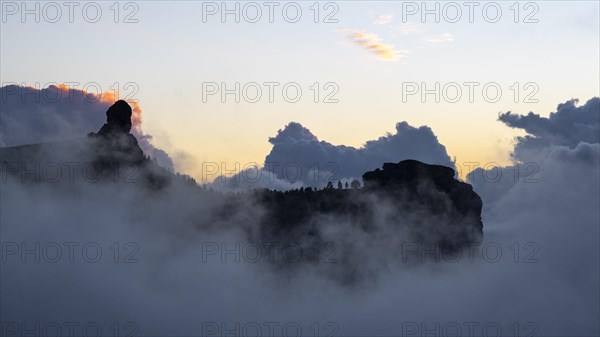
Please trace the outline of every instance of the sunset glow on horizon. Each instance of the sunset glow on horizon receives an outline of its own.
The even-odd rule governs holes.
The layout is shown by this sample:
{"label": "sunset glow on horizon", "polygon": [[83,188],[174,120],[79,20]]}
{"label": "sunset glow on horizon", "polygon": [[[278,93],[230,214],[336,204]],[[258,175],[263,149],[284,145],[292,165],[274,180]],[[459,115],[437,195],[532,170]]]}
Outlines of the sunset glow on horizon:
{"label": "sunset glow on horizon", "polygon": [[[596,2],[572,2],[566,8],[559,2],[536,2],[536,9],[522,3],[518,10],[507,3],[498,3],[503,14],[496,19],[491,8],[484,13],[479,5],[469,16],[468,6],[460,5],[461,15],[457,20],[456,8],[442,3],[436,13],[432,4],[424,15],[418,3],[370,2],[343,2],[315,7],[310,3],[297,3],[303,14],[293,23],[295,6],[288,6],[286,14],[275,6],[269,18],[267,8],[262,6],[260,18],[253,6],[241,5],[236,15],[234,3],[224,13],[219,2],[181,2],[175,7],[163,2],[144,1],[136,8],[120,8],[119,22],[115,23],[116,9],[104,8],[103,17],[93,24],[76,15],[71,23],[64,16],[56,23],[46,22],[43,14],[37,24],[23,26],[19,13],[11,15],[12,7],[5,11],[2,33],[2,82],[43,88],[50,83],[66,83],[78,90],[135,99],[144,111],[142,127],[157,146],[175,154],[176,170],[200,178],[202,162],[215,162],[233,166],[237,163],[262,163],[270,148],[269,139],[290,122],[300,122],[321,140],[357,148],[394,130],[396,123],[404,121],[415,127],[428,125],[458,164],[467,162],[508,164],[515,137],[524,133],[509,128],[497,121],[498,113],[510,111],[525,115],[531,111],[546,116],[560,104],[575,98],[583,103],[598,94],[598,19],[590,14],[599,9]],[[296,102],[294,96],[299,88],[301,95]],[[555,67],[559,62],[570,67]]]}

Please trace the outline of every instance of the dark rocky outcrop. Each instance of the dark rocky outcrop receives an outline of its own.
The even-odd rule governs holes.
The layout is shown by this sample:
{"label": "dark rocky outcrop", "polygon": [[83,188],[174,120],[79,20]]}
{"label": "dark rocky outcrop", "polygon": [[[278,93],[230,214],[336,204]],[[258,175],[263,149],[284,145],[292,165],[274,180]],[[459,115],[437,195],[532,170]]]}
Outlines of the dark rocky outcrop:
{"label": "dark rocky outcrop", "polygon": [[259,191],[255,193],[267,212],[263,220],[262,234],[266,240],[284,240],[306,234],[319,236],[320,229],[315,219],[327,219],[359,228],[367,232],[376,231],[386,227],[393,227],[405,232],[407,241],[425,242],[448,247],[475,243],[481,241],[483,225],[481,219],[482,201],[469,184],[454,179],[454,170],[445,166],[425,164],[414,160],[406,160],[399,163],[385,163],[383,168],[368,172],[363,175],[364,189],[340,189],[328,188],[317,191],[307,189],[283,192],[271,191]]}
{"label": "dark rocky outcrop", "polygon": [[143,152],[138,144],[137,140],[130,132],[132,125],[131,118],[132,114],[132,110],[128,103],[122,100],[118,100],[106,111],[107,119],[107,123],[102,126],[98,133],[91,133],[87,135],[95,142],[94,146],[97,157],[95,163],[101,167],[113,167],[116,165],[138,165],[143,163],[145,159]]}
{"label": "dark rocky outcrop", "polygon": [[[482,200],[473,190],[471,185],[454,179],[455,174],[454,170],[448,167],[439,165],[430,165],[414,160],[405,160],[396,164],[392,163],[384,163],[383,168],[368,172],[363,175],[364,187],[365,192],[371,192],[385,195],[400,202],[407,194],[411,200],[407,203],[415,203],[425,205],[432,215],[443,215],[447,222],[438,224],[433,231],[428,233],[431,238],[432,232],[436,233],[435,239],[441,243],[456,244],[460,245],[480,241],[482,236],[483,224],[481,220]],[[418,232],[416,236],[425,236]]]}
{"label": "dark rocky outcrop", "polygon": [[[137,183],[118,185],[126,190],[137,186],[154,191],[165,191],[171,198],[205,206],[204,210],[190,216],[189,222],[200,229],[220,227],[246,230],[248,241],[261,244],[276,243],[280,248],[291,244],[307,252],[314,251],[323,253],[323,248],[329,243],[336,245],[338,262],[328,266],[328,272],[337,280],[352,283],[364,278],[366,266],[373,266],[373,260],[385,260],[391,257],[402,259],[403,243],[424,244],[456,251],[481,240],[483,226],[481,219],[482,201],[469,185],[454,178],[455,172],[449,167],[427,164],[413,160],[384,164],[382,168],[363,174],[364,188],[340,188],[341,184],[330,183],[323,191],[306,188],[289,191],[255,190],[244,193],[224,194],[205,190],[197,186],[193,180],[169,172],[145,157],[135,137],[131,134],[131,109],[125,101],[118,101],[107,110],[107,121],[98,132],[73,140],[0,149],[3,184],[7,178],[18,183],[35,181],[33,171],[41,173],[42,179],[47,178],[45,168],[54,165],[60,167],[64,174],[60,183],[74,184],[66,175],[69,169],[65,164],[76,165],[76,172],[89,174],[84,167],[92,165],[102,176],[93,182],[109,182],[117,176],[119,182]],[[285,260],[273,265],[283,268],[294,268]],[[311,263],[313,255],[303,255],[301,262]],[[316,262],[322,261],[317,254]]]}
{"label": "dark rocky outcrop", "polygon": [[2,163],[2,173],[5,178],[12,176],[23,182],[49,182],[55,184],[72,184],[76,181],[94,183],[112,181],[122,183],[139,183],[152,188],[166,186],[173,175],[145,156],[136,139],[130,132],[132,125],[131,119],[132,110],[128,103],[120,99],[106,111],[107,121],[97,133],[89,133],[86,137],[63,141],[19,146],[7,148],[0,148],[0,159]]}
{"label": "dark rocky outcrop", "polygon": [[[260,220],[258,230],[251,233],[253,242],[273,242],[283,247],[294,246],[305,252],[322,252],[328,243],[335,245],[339,262],[329,265],[328,271],[333,277],[346,283],[354,283],[369,277],[369,272],[362,267],[378,264],[372,260],[385,260],[394,255],[399,263],[419,263],[423,261],[421,253],[453,256],[460,253],[465,248],[478,244],[482,240],[481,200],[469,185],[454,178],[454,170],[443,166],[427,164],[412,160],[407,160],[397,163],[386,163],[382,168],[363,174],[364,187],[360,189],[336,189],[331,187],[316,191],[309,188],[283,192],[263,190],[253,192],[264,213]],[[306,262],[324,262],[312,254],[305,254]],[[282,268],[290,268],[289,263],[283,262],[277,265]],[[407,247],[412,258],[406,261]]]}
{"label": "dark rocky outcrop", "polygon": [[112,134],[129,134],[132,126],[131,118],[132,114],[132,109],[127,102],[123,100],[119,100],[112,105],[106,112],[107,118],[107,123],[103,125],[98,133],[99,135],[107,137]]}

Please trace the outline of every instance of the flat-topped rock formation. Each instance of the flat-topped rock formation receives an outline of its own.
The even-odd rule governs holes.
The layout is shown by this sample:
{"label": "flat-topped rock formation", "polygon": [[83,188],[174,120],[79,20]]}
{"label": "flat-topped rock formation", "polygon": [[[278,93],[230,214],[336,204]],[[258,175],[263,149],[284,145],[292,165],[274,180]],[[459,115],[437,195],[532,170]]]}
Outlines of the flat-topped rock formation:
{"label": "flat-topped rock formation", "polygon": [[434,215],[445,215],[447,222],[436,226],[435,230],[441,242],[447,241],[452,244],[460,244],[480,241],[482,236],[483,224],[481,220],[482,200],[473,190],[471,185],[460,181],[454,178],[455,174],[454,170],[448,167],[439,165],[430,165],[414,160],[405,160],[396,164],[392,163],[384,163],[383,168],[368,172],[363,175],[364,187],[365,192],[372,192],[382,194],[400,202],[424,206]]}
{"label": "flat-topped rock formation", "polygon": [[[404,263],[421,262],[421,251],[437,254],[457,254],[464,248],[476,245],[482,240],[483,226],[481,219],[482,202],[470,185],[454,179],[454,170],[443,166],[427,164],[412,160],[407,160],[397,163],[385,163],[382,168],[363,174],[364,187],[359,189],[327,188],[322,190],[300,189],[282,192],[265,190],[253,192],[263,212],[258,230],[251,233],[254,242],[274,242],[282,246],[298,246],[304,252],[323,252],[323,247],[330,243],[335,245],[339,262],[330,265],[329,271],[338,279],[352,283],[368,275],[357,263],[371,266],[374,259],[384,261],[393,255],[401,262],[408,252],[412,257]],[[290,267],[283,261],[280,267]],[[310,262],[311,256],[304,256]]]}

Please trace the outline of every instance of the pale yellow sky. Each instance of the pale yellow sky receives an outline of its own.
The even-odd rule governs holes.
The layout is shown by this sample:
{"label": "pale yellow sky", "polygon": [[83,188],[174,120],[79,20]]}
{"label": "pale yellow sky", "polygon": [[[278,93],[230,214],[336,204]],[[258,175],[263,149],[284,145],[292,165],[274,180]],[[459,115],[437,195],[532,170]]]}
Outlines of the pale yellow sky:
{"label": "pale yellow sky", "polygon": [[[427,21],[402,23],[397,2],[340,1],[335,22],[314,21],[310,11],[297,24],[283,21],[251,23],[201,21],[201,2],[179,2],[174,5],[164,2],[139,2],[138,22],[134,24],[115,23],[109,19],[95,23],[75,22],[24,24],[12,18],[2,25],[1,75],[3,83],[16,82],[26,84],[57,82],[99,83],[104,90],[129,82],[135,82],[139,89],[135,94],[144,112],[144,129],[154,136],[155,145],[170,153],[180,171],[200,178],[201,162],[235,163],[262,162],[270,150],[269,138],[291,121],[300,122],[322,140],[356,147],[393,131],[397,122],[406,121],[413,126],[428,125],[458,162],[508,163],[513,138],[520,133],[496,121],[499,112],[511,111],[522,114],[533,111],[546,117],[560,103],[575,97],[583,101],[600,94],[598,3],[589,1],[564,3],[558,1],[537,3],[536,23],[515,22],[509,3],[500,3],[505,13],[496,24],[479,17],[472,23],[465,19],[457,23]],[[304,93],[298,103],[285,103],[280,92],[275,94],[275,102],[271,103],[264,96],[258,103],[220,101],[217,95],[202,103],[203,84],[224,82],[228,85],[273,82],[298,83]],[[463,96],[456,104],[443,100],[436,104],[430,94],[423,103],[417,94],[403,101],[403,88],[408,83],[425,83],[426,87],[465,82],[480,82],[472,103],[467,98],[468,87],[462,86]],[[498,102],[487,103],[480,89],[487,83],[498,83],[503,92]],[[336,84],[339,103],[322,103],[328,91],[322,87],[329,82]],[[536,84],[535,103],[522,102],[531,91],[522,87],[529,82]],[[320,102],[314,104],[311,89],[316,81],[320,86]],[[514,103],[514,82],[520,86],[518,103]],[[347,32],[360,32],[349,37]]]}

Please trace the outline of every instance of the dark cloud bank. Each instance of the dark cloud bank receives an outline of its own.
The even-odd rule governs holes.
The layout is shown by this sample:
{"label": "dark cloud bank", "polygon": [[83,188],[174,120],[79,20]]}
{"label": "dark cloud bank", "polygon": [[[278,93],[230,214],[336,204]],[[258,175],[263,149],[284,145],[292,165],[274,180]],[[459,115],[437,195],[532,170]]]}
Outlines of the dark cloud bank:
{"label": "dark cloud bank", "polygon": [[219,177],[212,186],[218,189],[233,190],[255,187],[264,187],[280,189],[291,189],[303,186],[321,188],[331,181],[350,182],[355,179],[360,180],[363,173],[380,167],[387,162],[397,162],[407,159],[412,159],[431,164],[438,164],[454,168],[454,164],[443,146],[429,127],[423,126],[416,128],[405,122],[397,123],[394,134],[388,134],[377,139],[368,141],[360,148],[333,144],[318,139],[310,130],[298,123],[292,122],[268,140],[274,146],[266,157],[262,168],[253,168],[229,178]]}
{"label": "dark cloud bank", "polygon": [[[581,106],[565,102],[552,117],[501,115],[500,119],[512,127],[524,127],[529,136],[516,140],[515,163],[538,162],[537,183],[493,184],[487,181],[474,185],[485,201],[493,193],[493,207],[487,209],[484,220],[484,241],[472,253],[453,262],[427,254],[422,264],[402,263],[400,245],[407,238],[389,230],[386,214],[399,206],[376,199],[379,229],[374,236],[347,226],[334,217],[313,219],[337,248],[349,244],[358,253],[322,250],[329,259],[310,264],[301,263],[283,269],[267,261],[253,262],[250,241],[257,220],[266,211],[253,198],[232,208],[224,195],[206,192],[190,193],[189,181],[179,179],[156,194],[133,183],[27,184],[14,179],[2,180],[0,212],[3,249],[14,247],[5,243],[26,243],[30,249],[38,242],[48,247],[37,264],[34,255],[3,254],[1,274],[1,307],[3,328],[10,329],[24,322],[29,329],[59,324],[65,336],[72,325],[76,334],[93,323],[102,328],[103,335],[113,335],[116,321],[122,336],[135,330],[137,336],[240,335],[294,336],[300,327],[304,336],[325,335],[350,336],[493,335],[515,336],[598,336],[599,297],[600,143],[588,130],[598,130],[598,97]],[[400,122],[395,133],[367,143],[360,150],[320,141],[301,125],[292,123],[270,140],[274,147],[265,162],[292,160],[306,166],[312,157],[321,162],[340,161],[340,177],[356,177],[358,171],[382,166],[378,161],[421,160],[426,162],[451,161],[428,127],[416,129]],[[346,286],[328,276],[344,258],[356,269],[374,275],[366,282]],[[55,263],[46,260],[55,256],[51,243],[62,245],[63,256]],[[81,252],[85,245],[102,247],[102,257],[96,261],[93,246],[86,255]],[[216,210],[226,213],[226,222],[214,222]],[[223,248],[240,252],[239,263],[235,254],[220,256]],[[76,136],[97,130],[105,118],[101,117],[99,123]],[[427,222],[426,214],[413,213],[408,216]],[[71,262],[65,243],[73,245],[74,254]],[[276,171],[272,172],[282,183],[289,183]],[[3,132],[6,145],[13,141]]]}
{"label": "dark cloud bank", "polygon": [[451,166],[451,161],[444,146],[440,144],[431,129],[424,126],[417,128],[411,126],[405,122],[396,124],[396,134],[388,134],[376,140],[367,141],[364,146],[358,149],[342,145],[337,146],[325,141],[321,141],[306,128],[298,123],[290,123],[274,137],[268,140],[274,146],[265,159],[265,166],[279,177],[285,177],[281,163],[297,162],[306,175],[301,177],[303,181],[310,182],[308,175],[311,169],[315,168],[315,162],[320,168],[327,167],[327,163],[335,163],[335,176],[342,177],[360,177],[365,172],[379,167],[386,162],[397,162],[404,159],[412,159],[431,164],[438,163]]}
{"label": "dark cloud bank", "polygon": [[[488,170],[478,168],[469,174],[468,179],[473,185],[484,201],[484,208],[488,210],[510,189],[518,183],[533,184],[540,181],[539,173],[547,166],[546,162],[551,154],[558,151],[579,149],[579,155],[593,164],[595,157],[595,147],[600,141],[600,98],[594,97],[581,106],[577,106],[578,100],[571,100],[558,105],[556,112],[549,113],[549,117],[543,117],[538,114],[531,112],[523,116],[507,112],[499,115],[498,120],[510,127],[524,130],[528,134],[517,138],[512,157],[515,165],[504,167],[499,167]],[[571,172],[564,172],[569,177],[573,176]]]}

